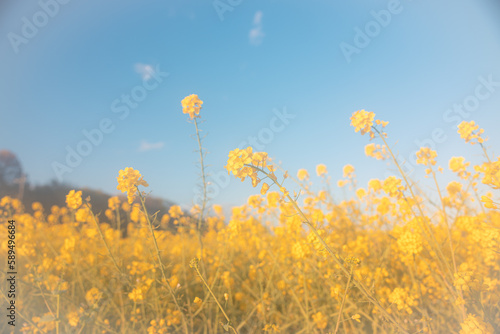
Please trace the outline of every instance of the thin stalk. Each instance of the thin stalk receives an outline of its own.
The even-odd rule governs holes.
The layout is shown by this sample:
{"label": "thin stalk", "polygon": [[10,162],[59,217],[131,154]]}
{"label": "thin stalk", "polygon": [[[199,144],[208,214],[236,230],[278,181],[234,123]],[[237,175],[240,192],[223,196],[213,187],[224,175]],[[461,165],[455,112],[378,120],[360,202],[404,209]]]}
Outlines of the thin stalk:
{"label": "thin stalk", "polygon": [[457,272],[457,268],[456,263],[455,256],[452,243],[452,240],[450,227],[445,209],[445,205],[443,199],[437,180],[435,171],[433,170],[432,169],[432,173],[434,181],[435,182],[438,193],[442,206],[443,215],[445,223],[446,224],[450,250],[452,257],[454,272],[455,273]]}
{"label": "thin stalk", "polygon": [[232,326],[232,324],[228,316],[221,305],[209,286],[203,277],[199,270],[198,259],[193,259],[191,262],[190,266],[194,269],[208,290],[222,312],[228,323],[224,327],[224,328],[227,332],[227,328],[231,328],[235,334],[239,333]]}
{"label": "thin stalk", "polygon": [[92,216],[94,222],[101,238],[113,263],[115,267],[121,275],[123,274],[116,261],[109,247],[101,230],[99,224],[96,219],[94,214],[91,209],[90,205],[87,202],[86,205],[90,212]]}
{"label": "thin stalk", "polygon": [[351,267],[350,273],[348,279],[348,280],[344,294],[340,309],[338,316],[336,325],[335,330],[335,334],[338,332],[339,327],[342,317],[343,310],[348,293],[349,288],[351,280],[353,273],[353,267]]}
{"label": "thin stalk", "polygon": [[56,317],[56,333],[59,334],[60,321],[59,316],[60,318],[60,293],[57,294],[57,298]]}
{"label": "thin stalk", "polygon": [[199,148],[199,152],[201,169],[202,176],[203,190],[203,198],[198,220],[198,236],[201,249],[203,251],[203,244],[201,234],[201,226],[203,219],[204,212],[206,207],[207,199],[207,184],[206,180],[204,160],[201,140],[200,137],[200,131],[198,125],[197,118],[194,118],[194,122],[196,131],[196,135]]}
{"label": "thin stalk", "polygon": [[184,330],[186,334],[189,333],[186,319],[184,314],[170,285],[170,283],[166,276],[163,263],[162,262],[159,249],[151,221],[148,214],[147,210],[145,206],[145,200],[142,194],[136,185],[136,189],[139,196],[142,206],[149,228],[150,232],[152,236],[161,273],[163,278],[166,282],[165,286],[166,286],[173,299],[176,306],[182,316]]}

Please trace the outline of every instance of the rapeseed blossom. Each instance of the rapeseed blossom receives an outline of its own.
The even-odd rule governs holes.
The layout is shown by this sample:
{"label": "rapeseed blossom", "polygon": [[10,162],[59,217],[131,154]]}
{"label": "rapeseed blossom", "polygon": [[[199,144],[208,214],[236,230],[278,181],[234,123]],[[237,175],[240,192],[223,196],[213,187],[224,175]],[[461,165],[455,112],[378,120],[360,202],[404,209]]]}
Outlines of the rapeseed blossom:
{"label": "rapeseed blossom", "polygon": [[375,137],[375,133],[373,130],[374,125],[374,121],[376,125],[381,125],[383,129],[389,123],[384,121],[378,120],[374,120],[375,113],[371,112],[368,112],[364,110],[358,110],[352,114],[351,118],[351,126],[355,127],[355,132],[359,132],[363,135],[367,133],[370,135],[370,139],[373,139]]}
{"label": "rapeseed blossom", "polygon": [[191,94],[183,99],[181,102],[183,109],[183,113],[185,114],[189,114],[191,120],[192,119],[200,117],[199,114],[200,111],[203,103],[198,97],[199,96],[195,94]]}
{"label": "rapeseed blossom", "polygon": [[68,207],[75,210],[79,208],[82,204],[82,191],[79,191],[75,192],[75,190],[71,190],[67,195],[66,198],[66,202]]}
{"label": "rapeseed blossom", "polygon": [[119,176],[117,177],[118,183],[117,189],[123,192],[127,192],[128,203],[130,204],[134,201],[136,194],[138,185],[141,185],[145,187],[149,186],[147,182],[143,180],[142,176],[139,171],[134,169],[130,167],[128,167],[123,170],[119,170]]}
{"label": "rapeseed blossom", "polygon": [[467,144],[468,143],[469,143],[473,145],[477,143],[482,144],[482,143],[487,140],[483,138],[480,136],[484,133],[484,129],[479,129],[479,125],[478,125],[473,121],[468,122],[466,121],[462,121],[458,126],[458,133],[460,134],[461,138],[465,140]]}
{"label": "rapeseed blossom", "polygon": [[316,174],[321,177],[322,176],[327,174],[327,169],[326,165],[322,164],[320,164],[316,166]]}

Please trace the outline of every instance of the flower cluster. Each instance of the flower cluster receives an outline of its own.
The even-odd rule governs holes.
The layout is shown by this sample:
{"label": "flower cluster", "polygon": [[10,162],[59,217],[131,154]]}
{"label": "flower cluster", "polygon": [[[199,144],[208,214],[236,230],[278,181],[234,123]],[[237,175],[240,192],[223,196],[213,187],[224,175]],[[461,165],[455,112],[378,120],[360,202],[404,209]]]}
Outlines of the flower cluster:
{"label": "flower cluster", "polygon": [[436,160],[435,159],[437,156],[437,152],[433,150],[428,147],[423,147],[416,153],[417,159],[417,164],[421,164],[425,166],[432,166],[436,164]]}
{"label": "flower cluster", "polygon": [[[276,180],[274,173],[275,167],[271,164],[269,164],[269,159],[267,153],[263,152],[255,152],[254,154],[252,147],[248,147],[243,150],[237,148],[229,153],[229,158],[225,167],[228,171],[228,175],[232,172],[234,176],[240,178],[242,182],[247,177],[251,177],[253,187],[256,187],[261,180],[258,177],[257,171],[262,171],[266,173],[274,180]],[[262,191],[265,193],[269,187],[266,183]],[[265,171],[266,167],[268,171]]]}
{"label": "flower cluster", "polygon": [[470,176],[470,172],[467,172],[467,168],[470,164],[470,162],[465,163],[465,158],[463,157],[451,157],[449,161],[449,169],[453,172],[458,174],[460,178],[465,179],[466,179]]}
{"label": "flower cluster", "polygon": [[392,197],[396,197],[400,196],[400,195],[404,189],[404,187],[401,183],[401,179],[399,179],[393,176],[389,176],[383,183],[382,188],[388,195]]}
{"label": "flower cluster", "polygon": [[202,107],[203,101],[201,101],[195,93],[184,98],[181,102],[183,109],[183,113],[185,114],[189,114],[190,118],[191,119],[198,118],[199,116],[200,118],[199,113]]}
{"label": "flower cluster", "polygon": [[[364,110],[360,110],[353,113],[351,117],[351,126],[355,127],[355,132],[361,131],[362,136],[367,133],[369,134],[371,139],[375,138],[375,133],[373,130],[375,113],[371,112],[368,112]],[[375,125],[381,125],[383,129],[389,123],[384,121],[379,120],[375,120]]]}
{"label": "flower cluster", "polygon": [[134,170],[132,167],[128,167],[123,170],[119,170],[119,175],[117,178],[118,184],[117,189],[123,192],[127,192],[128,202],[130,205],[134,201],[137,191],[139,190],[136,188],[140,185],[147,187],[149,186],[147,182],[143,180],[142,176],[138,170]]}
{"label": "flower cluster", "polygon": [[420,235],[411,230],[407,230],[401,234],[397,241],[398,246],[401,250],[403,252],[409,255],[418,255],[423,249],[422,239]]}
{"label": "flower cluster", "polygon": [[493,334],[494,330],[491,324],[484,322],[481,318],[477,316],[472,314],[468,314],[466,320],[461,324],[461,328],[460,334]]}
{"label": "flower cluster", "polygon": [[476,278],[475,277],[473,271],[468,270],[470,271],[460,271],[454,274],[454,281],[453,283],[455,287],[459,290],[463,292],[468,292],[472,290],[477,290],[480,288],[478,279]]}
{"label": "flower cluster", "polygon": [[475,166],[475,170],[483,174],[482,183],[490,186],[494,189],[500,189],[500,156],[497,161],[490,162],[486,162],[479,166],[479,165]]}
{"label": "flower cluster", "polygon": [[458,133],[460,134],[461,138],[465,140],[467,143],[471,143],[473,145],[477,143],[481,144],[485,141],[488,140],[483,138],[480,136],[484,133],[484,129],[479,129],[479,125],[475,124],[474,120],[469,122],[465,121],[462,121],[458,126]]}
{"label": "flower cluster", "polygon": [[326,165],[322,164],[318,164],[316,167],[316,174],[321,177],[322,176],[326,175],[327,173],[327,169]]}
{"label": "flower cluster", "polygon": [[372,157],[378,160],[385,160],[388,156],[389,154],[385,145],[370,143],[365,146],[365,155],[369,157]]}
{"label": "flower cluster", "polygon": [[309,178],[309,175],[306,169],[299,169],[297,173],[297,177],[300,181],[304,181],[304,180]]}
{"label": "flower cluster", "polygon": [[391,294],[389,296],[389,301],[394,304],[396,305],[398,310],[402,310],[404,309],[408,314],[412,314],[413,312],[412,308],[410,307],[418,305],[417,301],[415,300],[416,298],[409,293],[409,289],[399,288],[395,288]]}
{"label": "flower cluster", "polygon": [[67,195],[66,197],[66,201],[68,208],[76,210],[77,209],[82,205],[82,191],[79,191],[75,192],[75,190],[71,190]]}

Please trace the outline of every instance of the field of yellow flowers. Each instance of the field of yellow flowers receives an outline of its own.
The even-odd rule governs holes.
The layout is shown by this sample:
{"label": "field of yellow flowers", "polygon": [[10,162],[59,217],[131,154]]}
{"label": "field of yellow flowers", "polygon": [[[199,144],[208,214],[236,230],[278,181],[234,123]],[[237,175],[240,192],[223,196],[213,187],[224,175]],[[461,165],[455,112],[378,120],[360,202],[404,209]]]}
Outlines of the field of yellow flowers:
{"label": "field of yellow flowers", "polygon": [[[25,333],[419,333],[500,333],[500,212],[498,203],[500,184],[500,157],[494,160],[484,146],[485,135],[474,122],[461,122],[457,133],[469,144],[475,144],[484,157],[483,164],[472,166],[462,157],[453,157],[446,168],[456,176],[441,192],[439,181],[443,168],[436,165],[436,151],[423,147],[416,156],[439,193],[439,203],[432,202],[403,171],[388,143],[388,123],[375,119],[375,113],[359,110],[350,117],[354,130],[379,142],[366,144],[365,154],[375,159],[391,161],[400,173],[382,180],[372,179],[362,188],[356,184],[354,166],[346,165],[338,187],[352,187],[356,197],[336,203],[330,195],[326,165],[318,165],[315,172],[323,179],[322,190],[313,190],[308,171],[300,170],[294,176],[272,162],[266,152],[253,152],[252,148],[231,150],[225,169],[243,181],[248,178],[257,192],[242,206],[232,208],[231,217],[225,217],[221,206],[210,204],[205,190],[203,205],[195,206],[188,214],[175,205],[167,212],[151,213],[146,210],[147,177],[129,166],[118,172],[118,189],[127,194],[127,200],[111,197],[108,210],[100,215],[92,211],[92,199],[82,197],[82,192],[75,189],[68,194],[66,207],[43,208],[39,203],[32,203],[33,214],[28,214],[17,199],[6,197],[0,200],[0,214],[5,225],[0,231],[3,257],[8,247],[7,220],[16,220],[16,254],[18,261],[16,330]],[[183,110],[195,125],[197,136],[202,102],[197,95],[191,95],[182,101]],[[118,226],[127,224],[127,238],[121,238]],[[3,319],[1,333],[15,332]],[[203,178],[205,174],[201,143],[198,139]],[[2,285],[2,299],[7,301],[7,293]],[[165,226],[177,226],[174,233]],[[6,280],[6,271],[2,271],[2,282]]]}

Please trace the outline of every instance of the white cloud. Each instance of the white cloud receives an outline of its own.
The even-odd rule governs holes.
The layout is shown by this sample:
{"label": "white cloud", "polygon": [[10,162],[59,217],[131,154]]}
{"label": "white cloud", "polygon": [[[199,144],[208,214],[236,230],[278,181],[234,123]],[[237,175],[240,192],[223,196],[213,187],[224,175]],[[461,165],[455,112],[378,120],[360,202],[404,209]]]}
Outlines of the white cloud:
{"label": "white cloud", "polygon": [[254,25],[260,25],[262,22],[262,18],[263,14],[262,11],[257,11],[254,17]]}
{"label": "white cloud", "polygon": [[254,16],[253,23],[253,28],[250,30],[249,35],[249,43],[256,46],[261,44],[265,35],[263,31],[262,24],[262,19],[263,15],[262,11],[257,11]]}
{"label": "white cloud", "polygon": [[155,71],[152,65],[139,63],[136,63],[134,66],[136,72],[141,75],[142,79],[144,80],[148,80],[152,77],[155,72]]}
{"label": "white cloud", "polygon": [[151,143],[145,140],[142,140],[139,149],[140,152],[144,152],[154,150],[159,150],[163,148],[165,143],[163,142],[161,142]]}

